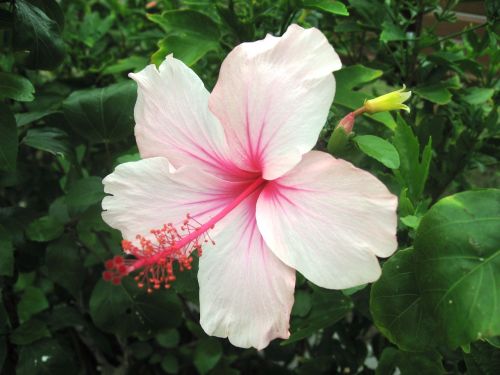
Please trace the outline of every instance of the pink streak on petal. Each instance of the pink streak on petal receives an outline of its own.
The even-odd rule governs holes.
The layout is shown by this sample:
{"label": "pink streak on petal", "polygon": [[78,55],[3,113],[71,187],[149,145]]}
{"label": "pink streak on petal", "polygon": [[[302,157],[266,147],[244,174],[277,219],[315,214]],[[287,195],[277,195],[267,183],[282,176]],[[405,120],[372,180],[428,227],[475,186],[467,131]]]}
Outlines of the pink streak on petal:
{"label": "pink streak on petal", "polygon": [[331,72],[341,67],[339,58],[324,36],[316,29],[305,29],[293,24],[282,37],[278,38],[269,36],[260,41],[241,44],[232,51],[223,63],[218,81],[209,99],[210,110],[217,116],[224,128],[234,156],[235,163],[242,169],[254,171],[261,170],[264,178],[268,180],[275,179],[289,170],[300,161],[302,155],[313,147],[324,124],[334,95],[335,83]]}
{"label": "pink streak on petal", "polygon": [[295,271],[285,265],[268,249],[259,232],[255,219],[255,205],[260,192],[256,192],[243,201],[218,224],[211,234],[216,243],[214,248],[206,250],[200,258],[198,278],[200,286],[200,322],[204,330],[210,335],[221,337],[228,337],[232,344],[243,348],[254,347],[261,350],[268,345],[271,340],[278,337],[289,338],[289,319],[292,306],[295,281]]}
{"label": "pink streak on petal", "polygon": [[273,253],[286,264],[295,268],[311,281],[320,286],[335,289],[347,288],[376,280],[380,274],[380,268],[376,256],[386,257],[392,254],[397,247],[396,235],[397,222],[396,217],[397,198],[389,192],[385,186],[371,174],[355,167],[351,164],[322,152],[313,151],[305,155],[300,164],[283,176],[267,185],[262,192],[257,203],[257,221],[260,232]]}

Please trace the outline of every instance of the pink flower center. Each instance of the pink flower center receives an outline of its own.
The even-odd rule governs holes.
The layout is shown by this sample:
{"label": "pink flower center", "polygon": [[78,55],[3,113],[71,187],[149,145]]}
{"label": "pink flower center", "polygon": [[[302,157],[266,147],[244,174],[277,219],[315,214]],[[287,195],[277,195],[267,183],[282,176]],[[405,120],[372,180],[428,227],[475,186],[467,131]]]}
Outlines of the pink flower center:
{"label": "pink flower center", "polygon": [[154,229],[150,231],[151,237],[147,238],[141,235],[136,235],[137,245],[127,240],[122,240],[122,247],[125,253],[132,258],[125,258],[117,256],[105,262],[105,270],[102,275],[103,279],[117,285],[121,284],[121,279],[135,271],[140,271],[134,278],[140,288],[146,288],[149,294],[156,289],[160,289],[162,285],[166,288],[171,288],[171,282],[176,279],[174,273],[174,264],[177,263],[180,271],[190,270],[193,259],[192,254],[195,250],[198,256],[202,256],[202,244],[210,242],[215,245],[208,231],[214,228],[215,224],[221,220],[250,195],[267,181],[259,177],[249,185],[232,201],[212,218],[203,224],[197,221],[189,212],[178,230],[172,223],[165,224],[161,229]]}

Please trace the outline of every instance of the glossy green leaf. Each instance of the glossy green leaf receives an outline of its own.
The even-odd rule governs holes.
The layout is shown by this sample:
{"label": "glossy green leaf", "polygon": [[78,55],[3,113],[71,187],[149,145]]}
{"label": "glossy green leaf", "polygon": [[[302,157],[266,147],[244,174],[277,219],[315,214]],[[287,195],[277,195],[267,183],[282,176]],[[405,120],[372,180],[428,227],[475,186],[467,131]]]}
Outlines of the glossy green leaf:
{"label": "glossy green leaf", "polygon": [[56,110],[52,109],[44,109],[42,110],[32,111],[20,113],[16,113],[15,115],[15,119],[18,127],[22,127],[31,123],[39,120],[49,115],[56,113],[58,113]]}
{"label": "glossy green leaf", "polygon": [[212,338],[206,338],[201,340],[197,343],[196,348],[194,352],[194,363],[196,368],[201,375],[206,374],[215,367],[221,358],[223,353],[221,344],[218,339]]}
{"label": "glossy green leaf", "polygon": [[80,291],[84,280],[84,271],[82,261],[79,255],[79,250],[74,240],[69,237],[65,236],[51,243],[47,246],[45,260],[48,270],[48,274],[49,278],[70,292],[73,296],[78,297]]}
{"label": "glossy green leaf", "polygon": [[435,375],[445,374],[447,373],[442,364],[442,356],[435,352],[417,353],[412,353],[401,351],[391,347],[384,349],[375,373],[377,375],[382,375],[398,373],[397,368],[402,375],[420,375],[424,374]]}
{"label": "glossy green leaf", "polygon": [[378,281],[372,285],[370,300],[370,309],[376,326],[387,338],[401,349],[408,351],[426,351],[436,345],[434,318],[424,310],[415,275],[415,259],[416,255],[413,249],[400,250],[383,264],[382,275]]}
{"label": "glossy green leaf", "polygon": [[420,86],[413,89],[414,92],[421,97],[430,101],[437,104],[443,105],[447,104],[451,101],[452,95],[449,89],[459,89],[461,86],[457,76],[445,81],[437,83]]}
{"label": "glossy green leaf", "polygon": [[26,321],[36,314],[45,310],[49,307],[48,301],[44,293],[40,288],[30,286],[25,289],[23,294],[17,306],[18,315],[21,321],[22,322]]}
{"label": "glossy green leaf", "polygon": [[414,246],[418,281],[423,300],[427,308],[442,329],[448,345],[454,348],[484,337],[492,337],[500,334],[500,299],[500,289],[494,286],[500,284],[500,189],[485,190],[464,192],[444,198],[434,205],[423,217],[417,232]]}
{"label": "glossy green leaf", "polygon": [[57,23],[46,15],[41,9],[27,1],[23,0],[19,0],[15,2],[15,18],[16,31],[14,34],[14,45],[18,50],[27,51],[26,62],[27,66],[31,68],[42,69],[53,69],[59,65],[63,60],[65,55],[64,43],[59,34],[60,29]]}
{"label": "glossy green leaf", "polygon": [[170,354],[166,354],[163,358],[161,362],[161,367],[166,373],[171,374],[177,374],[179,370],[179,364],[177,359],[174,355]]}
{"label": "glossy green leaf", "polygon": [[488,88],[473,87],[466,89],[466,94],[461,98],[472,105],[476,105],[481,104],[491,99],[494,93],[494,89]]}
{"label": "glossy green leaf", "polygon": [[69,211],[72,216],[82,213],[88,208],[93,205],[101,202],[104,196],[104,189],[101,178],[96,176],[91,176],[79,180],[74,183],[69,190],[66,196],[66,202]]}
{"label": "glossy green leaf", "polygon": [[395,41],[399,41],[407,39],[407,37],[405,34],[404,30],[403,30],[397,25],[392,22],[386,21],[384,21],[382,25],[382,32],[380,35],[380,41],[384,42]]}
{"label": "glossy green leaf", "polygon": [[387,167],[392,169],[396,169],[400,167],[400,162],[399,155],[395,147],[389,142],[379,137],[371,135],[364,135],[360,136],[356,136],[353,140],[359,147],[362,152],[378,161]]}
{"label": "glossy green leaf", "polygon": [[91,317],[95,325],[104,331],[126,336],[140,333],[152,336],[162,329],[173,328],[179,325],[181,321],[181,308],[179,299],[174,292],[166,290],[160,290],[150,294],[139,288],[132,279],[129,277],[124,279],[122,285],[116,286],[102,280],[97,283],[91,295],[89,304]]}
{"label": "glossy green leaf", "polygon": [[43,128],[34,128],[29,130],[24,138],[23,137],[22,143],[31,147],[44,151],[46,151],[54,155],[60,155],[69,156],[71,152],[71,147],[67,138],[67,133],[60,129],[56,128],[45,127]]}
{"label": "glossy green leaf", "polygon": [[147,65],[148,61],[145,57],[141,56],[131,56],[121,59],[103,69],[102,74],[105,75],[116,74],[120,73],[125,72],[137,71],[143,68]]}
{"label": "glossy green leaf", "polygon": [[217,48],[219,46],[213,43],[201,44],[198,38],[187,36],[169,35],[169,36],[161,40],[158,44],[158,49],[152,56],[152,62],[158,66],[162,63],[166,56],[172,53],[174,57],[182,61],[189,66],[193,65],[207,53]]}
{"label": "glossy green leaf", "polygon": [[394,172],[402,186],[408,187],[408,194],[413,204],[417,203],[423,193],[425,185],[427,181],[432,154],[432,143],[431,138],[421,153],[420,148],[419,139],[414,135],[412,128],[405,122],[401,116],[397,117],[397,126],[391,143],[396,147],[400,158],[400,169]]}
{"label": "glossy green leaf", "polygon": [[17,129],[15,119],[9,107],[3,103],[0,102],[0,170],[14,171],[16,168],[16,163],[18,148],[18,140]]}
{"label": "glossy green leaf", "polygon": [[156,340],[160,346],[164,347],[165,348],[173,348],[177,346],[180,340],[180,336],[178,330],[174,329],[170,329],[156,335]]}
{"label": "glossy green leaf", "polygon": [[295,298],[291,314],[293,316],[305,317],[310,311],[312,307],[312,300],[311,295],[309,292],[301,290],[297,290],[295,294]]}
{"label": "glossy green leaf", "polygon": [[160,15],[154,14],[147,15],[149,19],[159,25],[168,34],[165,38],[159,42],[159,48],[152,58],[153,62],[158,66],[168,54],[173,53],[174,57],[179,59],[189,66],[194,64],[208,52],[219,48],[219,44],[220,32],[217,24],[209,17],[199,12],[191,10],[173,10],[164,12]]}
{"label": "glossy green leaf", "polygon": [[54,218],[50,216],[43,216],[31,222],[26,229],[26,233],[29,239],[33,241],[40,242],[45,242],[53,240],[61,236],[64,230],[64,226],[58,221]]}
{"label": "glossy green leaf", "polygon": [[90,12],[85,14],[80,30],[81,35],[80,36],[81,40],[87,47],[91,48],[93,47],[104,37],[111,27],[116,17],[113,13],[109,14],[105,17],[101,17],[100,12]]}
{"label": "glossy green leaf", "polygon": [[64,26],[65,17],[63,12],[57,1],[58,0],[30,0],[30,3],[34,4],[44,12],[48,17],[56,22],[60,30],[63,30]]}
{"label": "glossy green leaf", "polygon": [[64,226],[58,221],[54,218],[50,216],[43,216],[31,222],[28,226],[26,230],[26,234],[30,240],[38,242],[45,242],[53,240],[61,236],[64,230]]}
{"label": "glossy green leaf", "polygon": [[346,7],[342,2],[333,0],[302,0],[301,5],[304,8],[309,9],[313,9],[333,14],[345,16],[350,15]]}
{"label": "glossy green leaf", "polygon": [[51,337],[50,332],[47,328],[46,324],[42,321],[38,319],[30,319],[22,324],[17,328],[13,331],[10,337],[11,342],[17,345],[26,345],[38,340],[42,338]]}
{"label": "glossy green leaf", "polygon": [[329,290],[315,287],[313,295],[312,305],[310,314],[298,325],[292,328],[290,337],[281,343],[281,345],[287,345],[306,338],[321,329],[332,325],[344,317],[347,312],[354,306],[350,298],[339,291]]}
{"label": "glossy green leaf", "polygon": [[78,91],[73,92],[63,103],[63,112],[70,126],[81,136],[91,142],[98,143],[117,141],[126,138],[132,134],[134,122],[133,117],[133,111],[136,99],[136,84],[130,80],[122,83],[114,84],[108,87]]}
{"label": "glossy green leaf", "polygon": [[69,369],[78,369],[80,365],[76,361],[69,347],[62,346],[56,339],[45,339],[34,342],[32,345],[23,346],[19,353],[19,364],[16,375],[58,375],[67,374]]}
{"label": "glossy green leaf", "polygon": [[13,99],[18,101],[27,102],[34,100],[34,95],[35,90],[31,82],[26,78],[22,76],[16,74],[10,73],[0,72],[0,99],[5,98]]}

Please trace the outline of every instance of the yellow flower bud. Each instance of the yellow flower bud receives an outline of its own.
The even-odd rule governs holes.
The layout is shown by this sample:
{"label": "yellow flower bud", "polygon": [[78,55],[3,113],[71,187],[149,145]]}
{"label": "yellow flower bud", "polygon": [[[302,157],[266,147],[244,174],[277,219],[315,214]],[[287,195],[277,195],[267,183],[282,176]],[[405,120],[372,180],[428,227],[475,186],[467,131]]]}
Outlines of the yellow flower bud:
{"label": "yellow flower bud", "polygon": [[403,88],[378,97],[370,100],[366,100],[363,107],[367,113],[371,114],[375,113],[401,109],[410,112],[410,108],[402,103],[409,99],[411,95],[411,91],[404,92],[407,86],[403,85]]}

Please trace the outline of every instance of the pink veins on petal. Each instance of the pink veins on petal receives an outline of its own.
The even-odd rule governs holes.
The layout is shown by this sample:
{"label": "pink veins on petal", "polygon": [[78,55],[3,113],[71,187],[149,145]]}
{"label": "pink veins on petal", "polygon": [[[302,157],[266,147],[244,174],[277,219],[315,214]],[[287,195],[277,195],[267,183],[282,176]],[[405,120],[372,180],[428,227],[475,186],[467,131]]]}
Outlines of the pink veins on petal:
{"label": "pink veins on petal", "polygon": [[171,286],[171,282],[175,281],[174,268],[174,263],[178,263],[179,271],[190,270],[193,259],[191,255],[194,251],[201,257],[203,244],[209,242],[215,245],[215,241],[209,236],[209,230],[213,229],[216,223],[222,219],[252,193],[267,181],[259,177],[252,182],[247,188],[217,214],[204,224],[197,221],[191,214],[187,213],[179,231],[172,223],[165,224],[159,229],[153,229],[149,232],[154,238],[149,239],[139,234],[135,237],[138,245],[128,240],[122,240],[122,249],[126,254],[134,257],[130,259],[125,259],[121,256],[117,256],[105,262],[105,270],[102,275],[103,279],[117,285],[121,284],[121,279],[133,272],[140,271],[134,278],[139,288],[145,288],[149,294],[163,286],[168,290]]}
{"label": "pink veins on petal", "polygon": [[[381,272],[377,257],[388,257],[396,250],[397,200],[376,177],[326,153],[312,150],[327,119],[335,93],[335,80],[332,73],[342,67],[339,57],[320,30],[291,25],[283,35],[239,45],[225,58],[215,87],[210,94],[196,73],[170,54],[159,67],[152,65],[130,75],[138,84],[138,96],[134,111],[136,140],[142,160],[118,165],[113,173],[104,178],[103,220],[112,227],[121,230],[125,255],[107,261],[103,279],[118,285],[124,277],[132,273],[138,285],[150,292],[163,287],[168,288],[175,279],[174,270],[191,269],[193,253],[200,253],[198,272],[200,311],[200,324],[207,334],[227,338],[236,346],[263,349],[274,338],[289,338],[289,319],[294,300],[295,274],[296,270],[316,285],[331,289],[344,289],[376,280]],[[212,239],[217,243],[210,249]]]}

